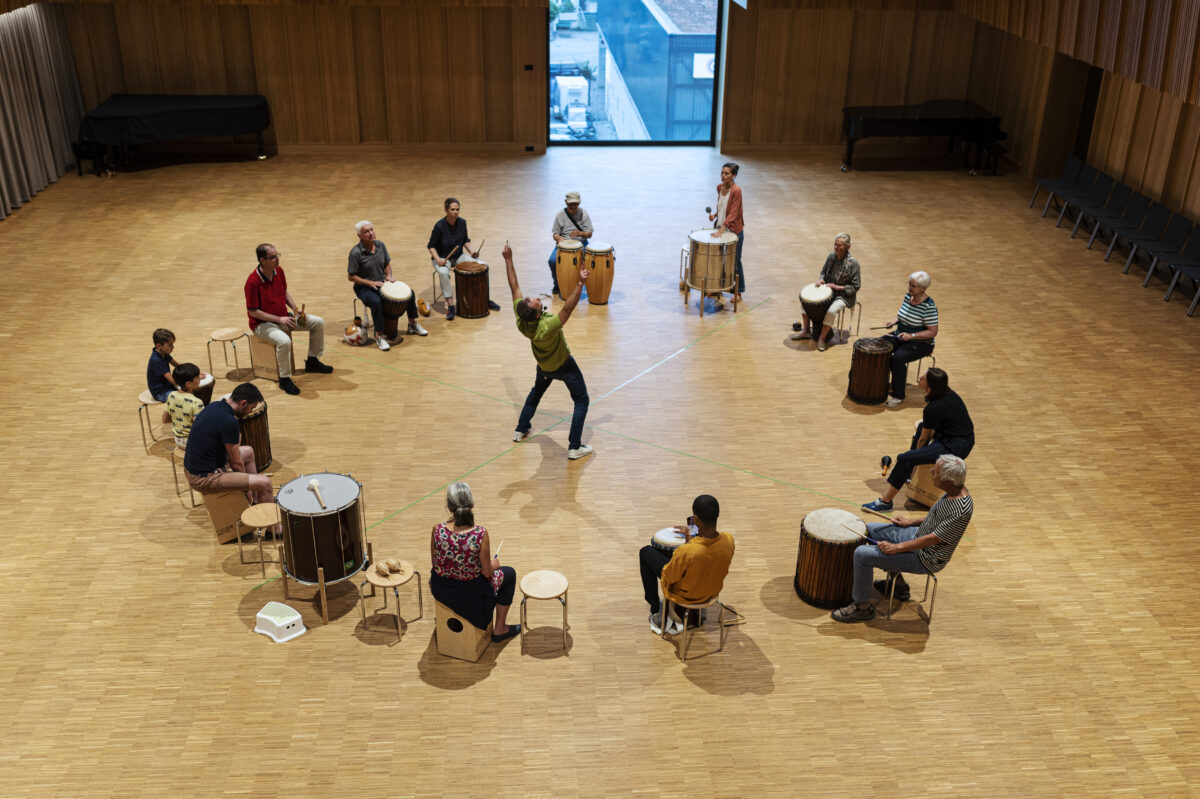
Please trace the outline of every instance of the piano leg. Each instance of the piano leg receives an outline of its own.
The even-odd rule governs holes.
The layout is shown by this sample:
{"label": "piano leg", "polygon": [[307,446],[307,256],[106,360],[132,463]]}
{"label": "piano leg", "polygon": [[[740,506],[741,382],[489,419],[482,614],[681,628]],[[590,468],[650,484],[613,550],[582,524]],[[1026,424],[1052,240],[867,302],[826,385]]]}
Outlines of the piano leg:
{"label": "piano leg", "polygon": [[264,139],[263,134],[260,130],[256,135],[258,150],[257,160],[266,160],[267,157],[264,151]]}
{"label": "piano leg", "polygon": [[857,139],[851,138],[847,138],[847,147],[841,171],[846,172],[852,169],[852,163],[854,147]]}

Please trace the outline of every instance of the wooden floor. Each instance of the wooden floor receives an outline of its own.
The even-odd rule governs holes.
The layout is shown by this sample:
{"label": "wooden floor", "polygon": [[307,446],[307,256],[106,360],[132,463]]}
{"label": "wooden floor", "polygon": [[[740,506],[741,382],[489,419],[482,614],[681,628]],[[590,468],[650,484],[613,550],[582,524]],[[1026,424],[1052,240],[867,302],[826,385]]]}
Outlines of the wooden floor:
{"label": "wooden floor", "polygon": [[[1148,289],[1027,207],[1030,182],[945,171],[837,171],[838,148],[740,157],[747,218],[745,306],[703,316],[677,292],[679,249],[712,201],[722,156],[709,148],[553,149],[544,157],[326,153],[282,155],[264,163],[181,164],[104,179],[68,175],[0,225],[5,304],[2,402],[4,577],[0,784],[3,796],[577,796],[1179,796],[1200,793],[1200,715],[1197,710],[1196,514],[1198,319],[1186,319],[1187,292],[1164,305],[1160,282]],[[154,327],[177,333],[176,358],[208,366],[203,346],[214,328],[245,323],[241,289],[259,241],[277,245],[295,297],[327,320],[329,376],[298,374],[298,398],[266,382],[276,486],[311,471],[349,472],[361,481],[375,554],[412,559],[427,576],[429,527],[444,517],[444,486],[462,478],[474,487],[478,516],[518,573],[553,568],[570,577],[569,651],[562,653],[558,603],[532,603],[528,655],[512,640],[470,664],[437,655],[430,597],[399,643],[385,617],[364,630],[351,585],[331,586],[328,627],[308,589],[292,596],[310,632],[282,646],[252,632],[256,612],[283,591],[215,539],[203,509],[187,510],[174,495],[166,446],[143,451],[134,419]],[[837,231],[850,231],[863,271],[863,332],[893,317],[911,270],[928,269],[942,321],[936,355],[975,418],[978,443],[968,462],[976,518],[942,580],[931,626],[906,604],[892,621],[843,626],[797,599],[792,587],[801,517],[820,506],[853,508],[880,493],[879,457],[903,450],[921,405],[914,386],[902,410],[857,406],[845,399],[850,345],[817,351],[788,339],[801,285],[814,279]],[[616,246],[616,281],[609,306],[580,305],[565,331],[589,385],[588,460],[566,461],[568,394],[559,384],[548,392],[527,443],[509,440],[535,364],[507,309],[482,320],[422,320],[431,333],[390,350],[348,347],[335,334],[352,316],[345,264],[357,219],[369,218],[393,255],[397,276],[431,298],[426,238],[446,195],[457,196],[504,304],[501,246],[511,240],[525,293],[548,290],[549,226],[565,191],[579,190],[601,238]],[[738,550],[722,596],[747,617],[721,652],[681,664],[676,647],[649,634],[636,551],[705,492],[716,495]],[[233,386],[218,355],[218,395]],[[406,618],[418,608],[411,588],[401,594]],[[694,652],[717,645],[709,633],[695,637]]]}

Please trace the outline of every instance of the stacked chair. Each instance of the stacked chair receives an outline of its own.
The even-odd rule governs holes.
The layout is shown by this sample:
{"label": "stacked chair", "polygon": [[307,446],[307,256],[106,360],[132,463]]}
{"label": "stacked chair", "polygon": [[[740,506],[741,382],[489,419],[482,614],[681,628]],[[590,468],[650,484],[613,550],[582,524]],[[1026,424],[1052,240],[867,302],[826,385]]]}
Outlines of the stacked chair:
{"label": "stacked chair", "polygon": [[1072,155],[1067,161],[1059,177],[1038,179],[1029,206],[1033,207],[1041,190],[1049,192],[1041,213],[1045,217],[1052,204],[1057,203],[1059,211],[1055,226],[1060,228],[1065,217],[1075,214],[1071,237],[1075,238],[1081,226],[1089,220],[1092,226],[1087,246],[1090,250],[1095,240],[1105,234],[1110,237],[1104,259],[1108,261],[1122,241],[1130,248],[1122,274],[1128,273],[1140,251],[1150,261],[1142,286],[1147,287],[1156,270],[1163,266],[1170,274],[1170,284],[1162,300],[1169,301],[1181,278],[1186,277],[1193,285],[1195,296],[1187,312],[1190,318],[1200,303],[1200,233],[1192,220],[1171,210]]}

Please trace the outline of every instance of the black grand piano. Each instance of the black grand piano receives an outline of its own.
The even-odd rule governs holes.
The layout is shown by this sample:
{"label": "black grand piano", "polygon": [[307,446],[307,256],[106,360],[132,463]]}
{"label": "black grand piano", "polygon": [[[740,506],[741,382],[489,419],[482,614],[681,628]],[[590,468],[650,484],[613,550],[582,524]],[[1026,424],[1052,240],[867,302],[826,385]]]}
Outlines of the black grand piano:
{"label": "black grand piano", "polygon": [[115,94],[84,116],[80,124],[79,141],[89,147],[127,148],[132,145],[196,137],[243,135],[256,134],[259,159],[265,158],[263,133],[271,123],[267,99],[260,95],[177,95]]}
{"label": "black grand piano", "polygon": [[1000,130],[1000,117],[975,103],[965,100],[934,100],[914,105],[884,106],[856,106],[843,108],[843,130],[847,143],[842,172],[852,168],[853,151],[857,140],[873,136],[916,136],[945,137],[981,147],[1005,138],[1006,134]]}

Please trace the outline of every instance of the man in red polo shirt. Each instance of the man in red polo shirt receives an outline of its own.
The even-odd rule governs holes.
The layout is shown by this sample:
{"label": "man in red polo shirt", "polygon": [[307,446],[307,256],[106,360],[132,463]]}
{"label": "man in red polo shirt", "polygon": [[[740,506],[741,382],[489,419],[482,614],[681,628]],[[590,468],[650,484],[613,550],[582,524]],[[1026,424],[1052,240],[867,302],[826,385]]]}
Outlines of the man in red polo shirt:
{"label": "man in red polo shirt", "polygon": [[[304,369],[310,373],[331,373],[334,369],[319,360],[324,348],[324,320],[312,314],[299,318],[299,307],[288,290],[286,278],[279,264],[280,255],[273,245],[264,243],[257,247],[258,266],[249,276],[244,287],[250,328],[259,339],[275,344],[281,389],[292,395],[300,394],[300,390],[291,379],[291,339],[287,332],[298,328],[309,331],[309,350]],[[288,308],[296,314],[289,315]]]}

